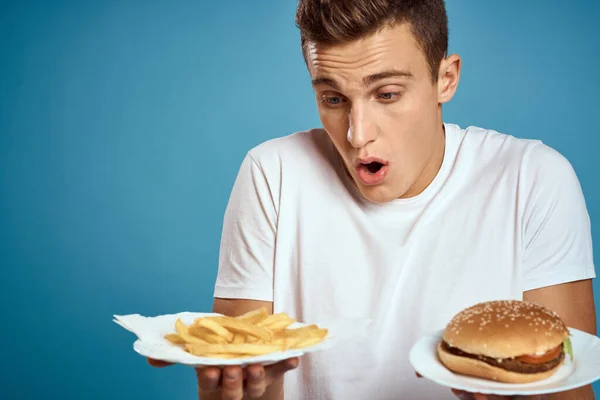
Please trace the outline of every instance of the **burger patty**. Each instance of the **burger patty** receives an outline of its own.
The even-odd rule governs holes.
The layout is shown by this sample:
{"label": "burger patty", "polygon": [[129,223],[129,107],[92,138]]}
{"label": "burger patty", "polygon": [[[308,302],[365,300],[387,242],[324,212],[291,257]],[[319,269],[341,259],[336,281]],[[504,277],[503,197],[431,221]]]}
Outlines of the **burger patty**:
{"label": "burger patty", "polygon": [[544,363],[536,364],[530,364],[509,358],[505,359],[498,359],[479,355],[475,355],[464,352],[447,344],[445,341],[442,341],[442,348],[449,353],[458,356],[465,357],[482,361],[495,367],[514,372],[525,374],[529,374],[545,372],[556,367],[561,363],[565,356],[564,351],[561,351],[559,355],[554,359]]}

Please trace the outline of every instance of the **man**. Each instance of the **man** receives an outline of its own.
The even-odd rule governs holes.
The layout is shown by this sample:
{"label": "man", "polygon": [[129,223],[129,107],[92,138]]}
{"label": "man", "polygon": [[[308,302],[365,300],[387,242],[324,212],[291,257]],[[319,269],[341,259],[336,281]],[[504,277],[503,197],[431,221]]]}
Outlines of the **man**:
{"label": "man", "polygon": [[[409,349],[419,337],[441,328],[460,310],[480,301],[509,298],[524,299],[544,304],[558,312],[569,326],[595,334],[595,316],[591,279],[595,277],[588,215],[578,179],[566,158],[538,141],[523,140],[481,128],[464,129],[442,121],[442,105],[452,99],[459,83],[461,60],[458,55],[447,55],[448,31],[444,0],[300,0],[297,15],[303,52],[315,92],[322,128],[270,140],[251,150],[243,162],[225,214],[218,275],[213,311],[234,316],[264,306],[271,312],[284,311],[303,322],[330,321],[339,318],[367,318],[373,320],[368,335],[329,350],[286,361],[273,366],[197,370],[202,400],[256,398],[272,400],[289,399],[401,399],[487,398],[476,394],[453,392],[415,376],[408,361]],[[593,399],[590,386],[560,395],[566,399]]]}

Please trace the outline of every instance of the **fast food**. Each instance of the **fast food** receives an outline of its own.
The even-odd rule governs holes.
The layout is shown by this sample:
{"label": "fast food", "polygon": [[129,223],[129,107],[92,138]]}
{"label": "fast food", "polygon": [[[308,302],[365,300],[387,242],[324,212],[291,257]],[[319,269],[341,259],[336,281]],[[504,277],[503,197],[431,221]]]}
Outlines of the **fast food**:
{"label": "fast food", "polygon": [[454,372],[475,377],[507,383],[528,383],[552,377],[564,362],[567,353],[573,358],[569,330],[559,315],[545,307],[530,302],[511,300],[482,302],[467,308],[455,315],[447,325],[437,349],[439,359],[448,369]]}
{"label": "fast food", "polygon": [[197,318],[189,325],[185,324],[181,319],[177,319],[174,326],[176,333],[170,333],[164,336],[170,342],[181,347],[187,352],[196,356],[227,359],[236,358],[243,358],[292,349],[298,349],[317,344],[327,337],[329,331],[314,324],[295,328],[289,328],[296,321],[284,312],[270,315],[264,307],[237,317],[221,316],[210,316]]}

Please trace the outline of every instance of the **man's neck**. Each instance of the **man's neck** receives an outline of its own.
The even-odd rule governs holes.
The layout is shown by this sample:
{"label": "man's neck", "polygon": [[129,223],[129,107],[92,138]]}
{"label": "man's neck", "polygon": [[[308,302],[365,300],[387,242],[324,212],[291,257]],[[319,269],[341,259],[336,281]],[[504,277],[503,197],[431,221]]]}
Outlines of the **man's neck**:
{"label": "man's neck", "polygon": [[442,123],[439,128],[439,138],[436,148],[426,166],[419,177],[408,191],[401,197],[402,199],[414,197],[423,192],[433,181],[439,172],[444,160],[446,145],[446,133],[444,124]]}

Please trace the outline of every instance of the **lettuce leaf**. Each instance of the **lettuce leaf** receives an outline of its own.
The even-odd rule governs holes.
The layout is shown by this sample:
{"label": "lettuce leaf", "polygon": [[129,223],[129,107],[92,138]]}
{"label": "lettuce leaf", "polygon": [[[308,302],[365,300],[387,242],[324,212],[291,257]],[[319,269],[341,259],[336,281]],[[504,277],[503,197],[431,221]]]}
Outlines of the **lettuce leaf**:
{"label": "lettuce leaf", "polygon": [[563,348],[564,352],[570,356],[571,362],[573,359],[573,353],[572,344],[569,336],[563,342]]}

